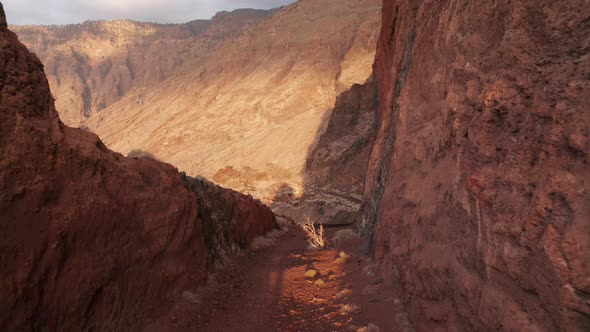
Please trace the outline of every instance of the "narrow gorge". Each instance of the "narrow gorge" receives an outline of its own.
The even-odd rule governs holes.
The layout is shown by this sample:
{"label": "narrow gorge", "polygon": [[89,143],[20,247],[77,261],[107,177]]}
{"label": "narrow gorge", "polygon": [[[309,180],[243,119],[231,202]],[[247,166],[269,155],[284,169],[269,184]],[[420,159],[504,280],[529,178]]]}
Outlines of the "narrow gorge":
{"label": "narrow gorge", "polygon": [[[94,21],[64,26],[9,26],[0,3],[0,250],[0,331],[116,331],[586,331],[590,330],[590,39],[590,5],[586,0],[523,1],[300,0],[273,10],[241,9],[182,24],[143,23],[128,20]],[[318,250],[300,226],[304,224],[321,233],[326,244]]]}

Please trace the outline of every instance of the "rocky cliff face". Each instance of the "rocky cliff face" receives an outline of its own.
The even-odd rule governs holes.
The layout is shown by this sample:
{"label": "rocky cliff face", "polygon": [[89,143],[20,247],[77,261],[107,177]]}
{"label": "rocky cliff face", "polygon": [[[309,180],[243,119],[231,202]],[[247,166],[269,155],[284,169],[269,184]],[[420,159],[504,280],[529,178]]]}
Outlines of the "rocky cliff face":
{"label": "rocky cliff face", "polygon": [[128,94],[126,98],[89,119],[86,124],[103,139],[108,146],[124,154],[136,148],[152,153],[158,158],[171,163],[193,176],[200,175],[213,179],[228,179],[221,183],[262,198],[274,196],[279,183],[289,183],[299,194],[302,188],[307,157],[325,127],[338,95],[356,83],[363,84],[371,74],[380,21],[380,0],[346,0],[334,2],[306,0],[285,7],[246,29],[239,36],[222,41],[211,53],[186,62],[186,70],[178,71],[162,82],[145,91]]}
{"label": "rocky cliff face", "polygon": [[[41,62],[28,51],[7,28],[2,7],[0,3],[0,266],[0,330],[120,330],[139,329],[151,319],[167,312],[168,306],[184,290],[198,287],[205,281],[208,263],[216,259],[215,253],[245,246],[255,236],[263,234],[276,226],[273,214],[264,206],[245,196],[206,184],[194,186],[171,166],[149,158],[137,159],[124,157],[108,150],[96,135],[64,126],[58,117]],[[217,216],[212,208],[232,211]],[[212,232],[221,227],[226,232],[219,234]],[[212,246],[213,240],[223,245]]]}
{"label": "rocky cliff face", "polygon": [[10,26],[25,45],[38,55],[44,64],[51,90],[56,98],[56,106],[60,114],[60,118],[68,125],[79,126],[90,116],[114,104],[133,91],[146,89],[164,80],[177,70],[181,69],[186,62],[203,56],[214,50],[220,42],[239,34],[241,30],[269,15],[272,11],[246,9],[219,13],[210,20],[197,20],[182,24],[158,24],[129,21],[94,21],[64,26]]}
{"label": "rocky cliff face", "polygon": [[590,191],[589,142],[590,72],[589,7],[586,1],[493,1],[384,1],[382,28],[376,58],[376,72],[380,103],[376,138],[371,155],[365,191],[364,229],[374,241],[372,247],[385,275],[402,283],[410,313],[417,330],[520,330],[581,331],[590,329]]}
{"label": "rocky cliff face", "polygon": [[203,178],[193,178],[183,175],[183,180],[188,190],[194,193],[199,203],[199,214],[204,221],[203,230],[207,247],[209,251],[209,263],[223,263],[230,257],[238,253],[241,249],[245,248],[257,237],[279,227],[274,222],[275,218],[273,213],[259,201],[241,193],[223,188]]}
{"label": "rocky cliff face", "polygon": [[374,135],[375,115],[378,105],[378,98],[375,77],[371,76],[363,85],[356,84],[338,96],[335,106],[330,115],[325,131],[319,136],[318,141],[310,152],[306,163],[306,186],[335,189],[347,193],[362,195],[371,147],[372,137]]}

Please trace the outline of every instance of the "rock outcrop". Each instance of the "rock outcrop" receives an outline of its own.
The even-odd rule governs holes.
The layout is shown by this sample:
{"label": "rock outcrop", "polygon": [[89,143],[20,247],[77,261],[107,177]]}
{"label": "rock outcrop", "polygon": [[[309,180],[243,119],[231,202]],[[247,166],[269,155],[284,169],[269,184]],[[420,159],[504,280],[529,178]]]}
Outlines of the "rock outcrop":
{"label": "rock outcrop", "polygon": [[[215,187],[215,196],[207,196],[211,189],[191,186],[175,168],[150,158],[127,158],[108,150],[95,134],[64,126],[58,117],[41,62],[18,41],[16,36],[0,20],[0,266],[0,331],[46,330],[138,330],[153,318],[166,313],[170,304],[187,287],[195,288],[205,282],[209,263],[215,260],[208,247],[214,236],[216,241],[233,248],[246,246],[251,239],[276,227],[274,217],[268,208],[244,196]],[[206,231],[223,227],[226,233],[214,234]],[[223,209],[224,213],[217,215],[213,208]],[[0,3],[0,19],[5,17]],[[216,247],[215,252],[225,248]]]}
{"label": "rock outcrop", "polygon": [[199,214],[204,221],[203,230],[209,254],[209,261],[213,263],[224,263],[230,257],[248,246],[258,236],[278,227],[273,213],[259,201],[255,200],[251,197],[234,191],[223,188],[203,178],[193,178],[183,175],[183,180],[187,189],[194,193],[199,203]]}
{"label": "rock outcrop", "polygon": [[319,136],[318,141],[310,152],[306,163],[306,187],[313,186],[319,188],[328,188],[351,194],[362,195],[374,129],[375,114],[378,106],[378,99],[375,79],[372,75],[363,85],[356,84],[338,96],[335,106],[330,115],[325,131]]}
{"label": "rock outcrop", "polygon": [[493,331],[502,330],[563,331],[588,331],[590,327],[590,171],[589,163],[590,105],[589,2],[580,0],[554,1],[396,1],[384,1],[382,29],[377,51],[375,68],[380,100],[377,132],[369,164],[365,193],[363,230],[374,241],[371,247],[388,280],[396,279],[403,288],[408,309],[417,330]]}

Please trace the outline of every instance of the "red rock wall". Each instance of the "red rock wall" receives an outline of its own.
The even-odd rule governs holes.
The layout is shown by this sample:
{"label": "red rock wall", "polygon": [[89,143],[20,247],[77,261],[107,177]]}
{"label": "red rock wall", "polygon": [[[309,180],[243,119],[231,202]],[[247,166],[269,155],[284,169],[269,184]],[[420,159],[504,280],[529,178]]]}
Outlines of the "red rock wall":
{"label": "red rock wall", "polygon": [[183,179],[188,189],[193,192],[200,203],[199,208],[199,214],[204,221],[203,230],[211,262],[223,263],[229,257],[236,254],[239,250],[245,248],[258,236],[278,227],[273,212],[257,200],[253,200],[253,198],[235,191],[223,188],[201,177],[195,178],[184,176]]}
{"label": "red rock wall", "polygon": [[582,0],[546,1],[476,1],[460,0],[438,1],[384,0],[382,29],[375,64],[380,99],[377,134],[371,155],[365,191],[362,230],[373,241],[370,246],[383,269],[384,274],[402,285],[410,315],[417,331],[430,331],[434,329],[475,331],[495,330],[589,331],[590,327],[590,174],[589,160],[590,106],[589,3]]}
{"label": "red rock wall", "polygon": [[[6,27],[3,10],[0,3],[0,266],[0,331],[40,330],[139,330],[148,320],[166,312],[170,303],[179,298],[183,289],[199,287],[205,281],[208,253],[203,215],[205,200],[197,200],[195,193],[186,189],[184,181],[175,168],[149,158],[138,159],[126,158],[105,148],[96,135],[64,126],[57,115],[42,66],[36,56],[28,51]],[[254,236],[262,234],[276,226],[274,217],[267,207],[228,191],[226,201],[240,200],[240,205],[230,207],[236,211],[229,230],[242,246]],[[255,221],[244,218],[245,213],[260,217]],[[242,223],[255,223],[244,231]]]}

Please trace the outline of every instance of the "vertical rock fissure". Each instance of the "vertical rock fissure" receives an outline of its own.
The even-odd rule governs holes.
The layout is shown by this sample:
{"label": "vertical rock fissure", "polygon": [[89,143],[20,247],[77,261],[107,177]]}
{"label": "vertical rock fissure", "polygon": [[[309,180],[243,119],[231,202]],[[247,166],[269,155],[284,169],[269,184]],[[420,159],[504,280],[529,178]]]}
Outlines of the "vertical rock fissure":
{"label": "vertical rock fissure", "polygon": [[[377,217],[380,209],[380,205],[384,192],[389,172],[386,161],[392,156],[395,141],[396,127],[399,114],[399,98],[412,65],[412,58],[416,36],[417,22],[417,16],[423,1],[419,1],[417,7],[413,21],[413,26],[407,41],[398,76],[396,82],[395,92],[393,96],[393,102],[391,122],[379,162],[378,171],[376,178],[374,192],[370,199],[369,203],[362,212],[362,218],[360,226],[360,233],[363,239],[362,252],[367,255],[373,251],[374,247],[374,229],[377,222]],[[397,21],[397,9],[396,12],[391,38],[394,38]]]}

